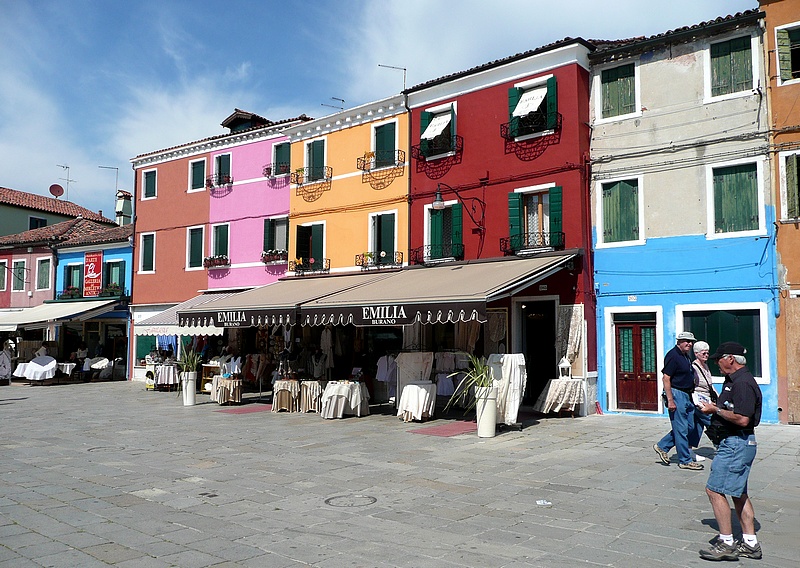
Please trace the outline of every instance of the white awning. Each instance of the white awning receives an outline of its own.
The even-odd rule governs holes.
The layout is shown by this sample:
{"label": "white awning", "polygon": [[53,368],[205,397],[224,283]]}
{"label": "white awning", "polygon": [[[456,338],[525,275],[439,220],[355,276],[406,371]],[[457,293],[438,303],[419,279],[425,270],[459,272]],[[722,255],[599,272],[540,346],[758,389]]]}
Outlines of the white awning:
{"label": "white awning", "polygon": [[543,86],[537,88],[531,89],[524,92],[518,102],[512,114],[512,116],[518,117],[525,116],[530,113],[536,111],[541,105],[547,94],[547,86]]}
{"label": "white awning", "polygon": [[451,112],[447,112],[435,116],[431,121],[421,136],[421,139],[429,140],[434,138],[444,130],[451,121]]}
{"label": "white awning", "polygon": [[151,335],[155,336],[164,335],[212,335],[216,336],[223,335],[224,328],[213,325],[190,325],[180,326],[178,322],[178,311],[184,310],[235,295],[236,292],[212,292],[199,295],[134,324],[133,331],[134,335],[139,336]]}
{"label": "white awning", "polygon": [[28,328],[45,327],[48,323],[68,321],[79,319],[84,320],[113,310],[113,305],[117,304],[118,300],[114,300],[102,300],[62,302],[48,303],[14,312],[10,312],[0,315],[0,331],[14,331],[20,328]]}

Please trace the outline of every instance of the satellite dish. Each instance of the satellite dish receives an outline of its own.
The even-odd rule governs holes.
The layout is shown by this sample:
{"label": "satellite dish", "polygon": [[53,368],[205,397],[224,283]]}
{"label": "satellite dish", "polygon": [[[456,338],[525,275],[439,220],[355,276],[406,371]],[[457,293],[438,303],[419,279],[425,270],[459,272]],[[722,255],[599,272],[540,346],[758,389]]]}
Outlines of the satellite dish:
{"label": "satellite dish", "polygon": [[49,187],[50,194],[51,193],[56,199],[64,194],[64,189],[61,185],[57,184],[54,184]]}

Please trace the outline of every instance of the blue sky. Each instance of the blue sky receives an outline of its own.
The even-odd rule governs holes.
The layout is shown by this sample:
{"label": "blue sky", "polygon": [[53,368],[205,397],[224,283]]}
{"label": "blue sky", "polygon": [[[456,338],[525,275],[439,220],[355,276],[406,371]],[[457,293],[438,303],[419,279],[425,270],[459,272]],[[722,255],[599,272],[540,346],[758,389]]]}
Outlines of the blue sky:
{"label": "blue sky", "polygon": [[46,195],[53,182],[66,187],[67,172],[58,165],[69,165],[69,200],[113,218],[116,171],[97,166],[118,167],[119,188],[132,191],[133,176],[130,159],[137,155],[225,132],[219,123],[237,107],[276,120],[307,114],[316,118],[336,111],[326,106],[344,98],[346,108],[397,94],[403,89],[403,72],[378,66],[406,67],[408,87],[565,38],[610,39],[651,35],[758,7],[757,0],[673,0],[654,9],[643,0],[406,0],[399,2],[372,0],[267,0],[257,1],[165,0],[0,0],[0,186]]}

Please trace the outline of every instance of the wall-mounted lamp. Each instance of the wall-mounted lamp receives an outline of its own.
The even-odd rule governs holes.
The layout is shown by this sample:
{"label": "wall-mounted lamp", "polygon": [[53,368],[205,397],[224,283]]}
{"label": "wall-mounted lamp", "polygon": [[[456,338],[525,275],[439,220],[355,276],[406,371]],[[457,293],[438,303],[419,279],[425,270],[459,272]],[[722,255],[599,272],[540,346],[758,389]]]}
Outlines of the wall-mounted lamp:
{"label": "wall-mounted lamp", "polygon": [[[477,231],[481,234],[485,233],[485,215],[486,203],[478,197],[471,197],[463,198],[455,188],[443,183],[438,183],[433,202],[431,205],[432,209],[439,210],[445,209],[446,205],[442,197],[441,191],[442,187],[454,193],[459,202],[465,206],[464,209],[472,222],[475,226]],[[469,205],[465,202],[469,200]]]}

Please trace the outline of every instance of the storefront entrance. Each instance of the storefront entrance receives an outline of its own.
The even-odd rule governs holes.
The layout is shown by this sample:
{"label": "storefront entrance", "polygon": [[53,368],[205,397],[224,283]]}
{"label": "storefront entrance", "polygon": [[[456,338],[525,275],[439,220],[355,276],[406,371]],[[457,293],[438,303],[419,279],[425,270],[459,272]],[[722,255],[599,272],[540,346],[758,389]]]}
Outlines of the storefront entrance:
{"label": "storefront entrance", "polygon": [[525,301],[519,304],[521,311],[522,344],[526,362],[527,380],[523,404],[528,405],[533,405],[549,381],[558,377],[556,350],[556,305],[554,301]]}

